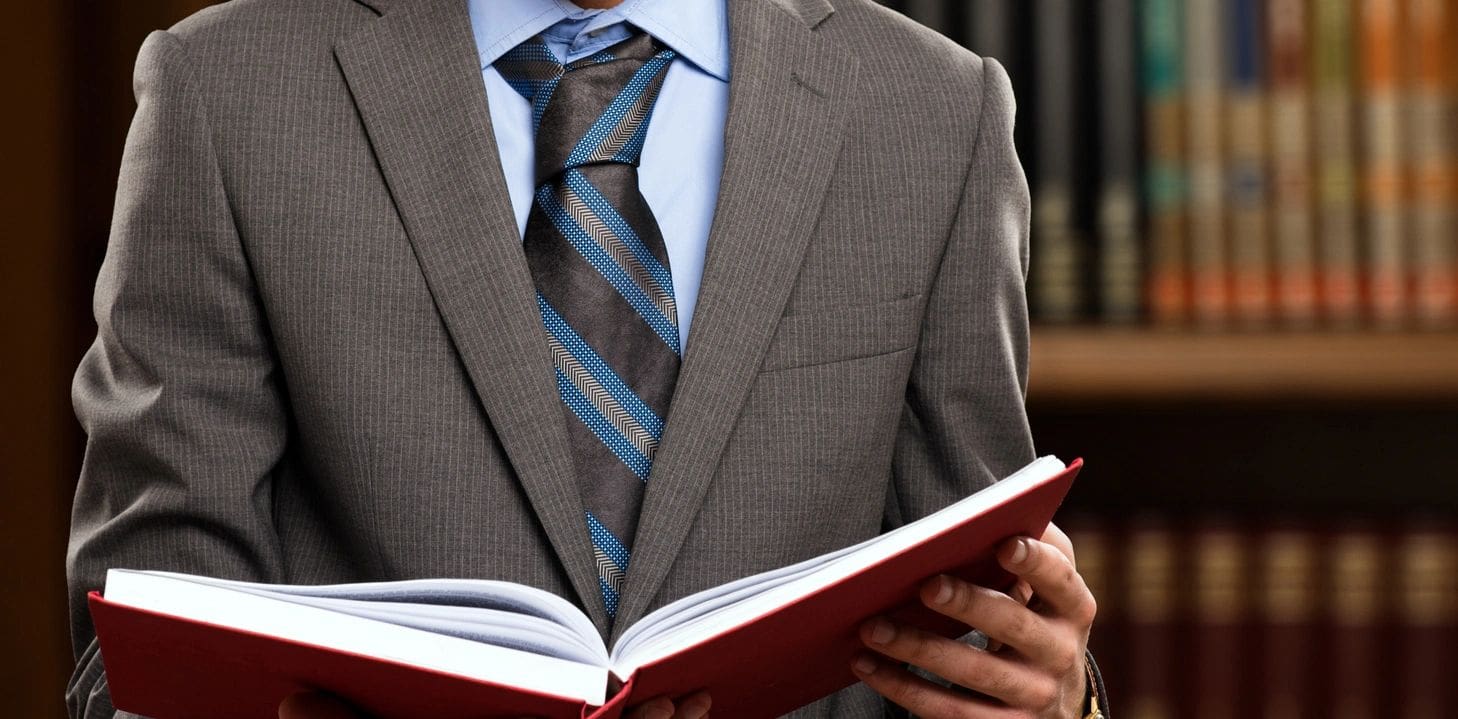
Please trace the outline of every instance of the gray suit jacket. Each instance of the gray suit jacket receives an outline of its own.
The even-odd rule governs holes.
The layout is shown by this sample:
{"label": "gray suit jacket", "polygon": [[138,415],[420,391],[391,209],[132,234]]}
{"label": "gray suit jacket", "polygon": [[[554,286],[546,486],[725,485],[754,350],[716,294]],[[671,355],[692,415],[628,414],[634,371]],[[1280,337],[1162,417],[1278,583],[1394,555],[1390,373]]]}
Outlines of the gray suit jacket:
{"label": "gray suit jacket", "polygon": [[[499,161],[464,0],[241,0],[208,9],[146,39],[135,66],[136,113],[126,145],[108,253],[96,287],[97,338],[74,377],[73,401],[88,438],[68,557],[77,669],[67,692],[73,716],[113,715],[84,600],[110,567],[158,568],[263,581],[313,583],[451,576],[499,578],[541,587],[576,601],[608,633],[568,450],[567,427]],[[1032,459],[1025,407],[1028,190],[1012,144],[1013,100],[1005,71],[868,0],[729,0],[732,71],[724,172],[692,334],[654,471],[615,630],[679,596],[853,543],[961,498]],[[881,717],[886,705],[862,686],[803,709],[800,716]]]}

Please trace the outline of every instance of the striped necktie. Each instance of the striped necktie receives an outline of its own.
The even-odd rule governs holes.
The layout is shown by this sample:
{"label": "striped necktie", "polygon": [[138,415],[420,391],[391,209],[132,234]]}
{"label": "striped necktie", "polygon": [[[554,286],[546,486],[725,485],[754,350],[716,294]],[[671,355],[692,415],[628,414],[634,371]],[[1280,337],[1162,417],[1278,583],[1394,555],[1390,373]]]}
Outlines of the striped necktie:
{"label": "striped necktie", "polygon": [[536,140],[535,195],[525,232],[524,247],[555,366],[560,397],[566,408],[573,454],[607,614],[614,618],[627,569],[645,487],[663,430],[681,359],[678,321],[667,253],[657,222],[638,188],[638,165],[653,106],[675,52],[657,46],[651,37],[641,33],[586,58],[563,66],[539,37],[521,44],[495,62],[496,69],[531,103]]}

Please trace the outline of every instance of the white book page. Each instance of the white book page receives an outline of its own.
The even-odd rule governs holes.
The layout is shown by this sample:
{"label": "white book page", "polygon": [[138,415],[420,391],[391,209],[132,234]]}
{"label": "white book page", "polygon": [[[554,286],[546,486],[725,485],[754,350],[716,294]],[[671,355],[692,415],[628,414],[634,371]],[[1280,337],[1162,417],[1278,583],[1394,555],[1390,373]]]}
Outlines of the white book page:
{"label": "white book page", "polygon": [[[454,622],[481,623],[484,633],[491,627],[511,627],[540,633],[550,644],[544,653],[555,657],[571,651],[566,642],[589,652],[584,662],[607,665],[607,650],[590,619],[568,601],[549,592],[514,583],[489,580],[431,579],[327,585],[297,585],[265,584],[165,572],[147,573],[243,591],[442,633],[455,633]],[[495,643],[486,632],[473,640]],[[388,604],[388,613],[379,610]]]}
{"label": "white book page", "polygon": [[[739,600],[684,622],[668,622],[670,629],[662,630],[655,626],[645,628],[630,651],[614,651],[612,669],[618,677],[631,676],[639,667],[670,655],[785,606],[923,542],[1057,475],[1067,467],[1055,457],[1048,456],[1038,459],[1007,478],[922,519],[857,545],[849,551],[843,550],[793,566],[800,567],[820,562],[820,566],[787,575],[781,569],[741,580],[746,587],[758,586],[762,591],[746,591]],[[699,595],[693,595],[680,601],[691,604]],[[783,576],[789,581],[774,581]],[[715,594],[716,588],[706,593]]]}
{"label": "white book page", "polygon": [[108,601],[137,608],[425,668],[492,683],[501,684],[596,705],[604,703],[608,679],[606,668],[475,642],[252,593],[172,575],[112,569],[108,573],[104,596]]}
{"label": "white book page", "polygon": [[287,595],[394,602],[414,604],[493,609],[539,617],[565,627],[591,644],[601,644],[601,638],[591,620],[571,602],[550,592],[517,583],[492,580],[448,578],[319,585],[264,584],[164,572],[148,572],[221,586],[253,589]]}

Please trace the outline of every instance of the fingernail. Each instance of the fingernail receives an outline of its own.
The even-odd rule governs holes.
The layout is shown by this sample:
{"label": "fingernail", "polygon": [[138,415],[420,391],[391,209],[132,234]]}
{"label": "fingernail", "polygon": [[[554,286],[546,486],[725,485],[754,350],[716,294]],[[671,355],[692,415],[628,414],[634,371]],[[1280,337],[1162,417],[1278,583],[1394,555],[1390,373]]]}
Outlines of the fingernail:
{"label": "fingernail", "polygon": [[711,707],[711,700],[706,696],[693,698],[684,709],[684,714],[687,719],[702,719],[707,716]]}
{"label": "fingernail", "polygon": [[673,719],[674,710],[671,707],[660,705],[656,706],[648,712],[649,719]]}
{"label": "fingernail", "polygon": [[874,673],[877,667],[875,660],[868,656],[864,655],[860,655],[853,664],[853,668],[856,673],[862,675],[869,675]]}
{"label": "fingernail", "polygon": [[953,594],[953,589],[952,584],[949,578],[944,576],[939,578],[939,585],[936,593],[934,597],[934,602],[939,605],[948,603],[951,599]]}
{"label": "fingernail", "polygon": [[1013,552],[1011,556],[1011,562],[1015,564],[1020,564],[1028,557],[1029,551],[1028,539],[1018,539],[1015,543]]}
{"label": "fingernail", "polygon": [[871,642],[878,644],[885,644],[891,641],[896,636],[896,631],[893,625],[886,621],[881,619],[874,620],[871,632]]}

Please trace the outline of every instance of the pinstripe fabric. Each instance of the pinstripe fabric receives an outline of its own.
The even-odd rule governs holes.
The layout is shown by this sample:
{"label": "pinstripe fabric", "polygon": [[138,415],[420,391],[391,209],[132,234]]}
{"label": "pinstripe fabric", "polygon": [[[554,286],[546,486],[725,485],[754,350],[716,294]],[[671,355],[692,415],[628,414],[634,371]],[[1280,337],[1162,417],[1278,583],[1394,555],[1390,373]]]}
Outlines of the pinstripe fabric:
{"label": "pinstripe fabric", "polygon": [[[73,716],[113,715],[83,600],[111,565],[165,569],[253,580],[315,583],[439,576],[491,577],[541,587],[579,603],[608,638],[652,609],[688,593],[846,545],[939,508],[1033,458],[1021,397],[1027,344],[1023,292],[1028,197],[1011,144],[1013,104],[1004,72],[867,0],[730,0],[732,79],[723,181],[698,308],[642,512],[617,621],[609,629],[573,466],[550,348],[499,165],[465,6],[453,0],[256,0],[218,5],[146,40],[133,77],[139,106],[127,142],[108,252],[96,289],[97,339],[77,371],[72,398],[88,436],[68,558],[78,667],[67,693]],[[858,686],[798,711],[804,717],[883,717],[885,703]]]}
{"label": "pinstripe fabric", "polygon": [[579,61],[559,65],[540,36],[527,41],[497,59],[496,68],[534,107],[538,188],[523,241],[558,379],[559,394],[568,411],[570,445],[582,493],[602,598],[609,619],[614,618],[628,570],[643,494],[661,438],[680,364],[680,334],[667,251],[654,215],[639,190],[637,169],[654,104],[676,52],[659,46],[652,37],[642,32]]}

